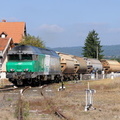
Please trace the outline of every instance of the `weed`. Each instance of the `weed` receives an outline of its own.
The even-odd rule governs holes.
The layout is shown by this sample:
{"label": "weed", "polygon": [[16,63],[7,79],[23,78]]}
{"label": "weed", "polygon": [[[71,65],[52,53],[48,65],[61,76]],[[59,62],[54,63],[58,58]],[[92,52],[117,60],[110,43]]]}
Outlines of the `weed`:
{"label": "weed", "polygon": [[119,108],[116,107],[111,109],[113,112],[119,112],[120,111]]}
{"label": "weed", "polygon": [[10,98],[8,98],[7,101],[12,101],[12,99]]}
{"label": "weed", "polygon": [[19,112],[22,112],[22,116],[24,120],[28,120],[29,118],[28,119],[29,113],[29,102],[22,99],[19,99],[17,104],[16,104],[15,117],[19,118],[19,117],[21,113]]}

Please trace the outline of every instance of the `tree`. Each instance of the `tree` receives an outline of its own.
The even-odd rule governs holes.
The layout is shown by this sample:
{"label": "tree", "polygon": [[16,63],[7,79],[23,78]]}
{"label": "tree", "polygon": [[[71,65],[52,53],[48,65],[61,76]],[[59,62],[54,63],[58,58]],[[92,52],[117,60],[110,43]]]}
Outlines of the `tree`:
{"label": "tree", "polygon": [[23,38],[20,43],[20,44],[25,45],[31,45],[37,47],[45,48],[44,42],[38,37],[32,36],[29,34],[27,36],[23,37]]}
{"label": "tree", "polygon": [[98,39],[98,33],[95,32],[95,30],[93,30],[89,32],[87,37],[85,41],[85,45],[84,43],[85,46],[83,48],[83,53],[82,53],[84,57],[93,58],[102,59],[103,57],[103,55],[101,53],[104,51],[100,49],[103,47],[100,45],[99,37]]}

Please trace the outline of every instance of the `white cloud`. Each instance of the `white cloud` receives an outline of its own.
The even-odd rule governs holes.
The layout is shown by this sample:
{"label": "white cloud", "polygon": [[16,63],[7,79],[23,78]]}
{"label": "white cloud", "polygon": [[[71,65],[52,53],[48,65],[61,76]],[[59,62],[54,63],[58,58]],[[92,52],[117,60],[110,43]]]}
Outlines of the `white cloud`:
{"label": "white cloud", "polygon": [[53,25],[44,24],[40,26],[40,30],[44,30],[50,32],[63,32],[65,30],[63,28],[57,25],[53,24]]}
{"label": "white cloud", "polygon": [[84,43],[87,36],[89,32],[93,30],[94,29],[98,34],[99,39],[100,37],[101,45],[107,45],[120,44],[120,39],[119,41],[120,35],[120,30],[119,26],[115,27],[114,27],[107,23],[76,23],[74,24],[66,24],[68,25],[64,26],[64,29],[57,25],[53,24],[44,24],[39,27],[39,30],[37,29],[39,36],[45,41],[46,45],[47,46],[52,47],[56,47],[73,46],[84,46]]}

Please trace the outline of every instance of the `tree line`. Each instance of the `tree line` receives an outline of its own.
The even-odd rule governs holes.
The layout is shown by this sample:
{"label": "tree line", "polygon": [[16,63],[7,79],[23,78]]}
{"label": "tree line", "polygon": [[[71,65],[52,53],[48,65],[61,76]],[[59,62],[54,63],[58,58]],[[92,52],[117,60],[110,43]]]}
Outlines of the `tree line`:
{"label": "tree line", "polygon": [[[97,34],[95,30],[93,30],[89,32],[87,37],[86,38],[85,43],[83,49],[83,53],[81,54],[85,57],[92,58],[101,59],[103,58],[103,54],[102,54],[103,52],[102,47],[100,43],[100,39],[99,41],[100,38],[98,36],[98,32]],[[38,47],[45,48],[45,44],[44,41],[42,41],[39,37],[31,36],[30,34],[26,34],[28,35],[24,37],[23,38],[20,43],[21,44],[26,45],[30,45]]]}

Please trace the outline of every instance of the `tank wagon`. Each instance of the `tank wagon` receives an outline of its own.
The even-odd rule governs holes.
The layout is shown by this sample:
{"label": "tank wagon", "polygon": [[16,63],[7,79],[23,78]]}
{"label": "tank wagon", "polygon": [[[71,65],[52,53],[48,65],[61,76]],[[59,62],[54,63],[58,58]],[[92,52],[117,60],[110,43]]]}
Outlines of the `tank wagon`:
{"label": "tank wagon", "polygon": [[62,53],[58,52],[57,53],[60,57],[60,63],[61,69],[63,76],[63,80],[71,80],[75,79],[76,75],[77,67],[79,65],[78,61],[74,58],[73,57],[72,55]]}
{"label": "tank wagon", "polygon": [[54,80],[59,81],[61,74],[60,62],[60,58],[56,52],[51,50],[40,48],[38,48],[33,46],[21,45],[20,45],[15,47],[8,52],[8,61],[6,64],[6,71],[7,69],[6,77],[10,79],[8,80],[12,82],[16,85],[21,85],[26,84],[26,83],[31,85],[36,84],[36,85],[41,83],[41,81],[50,80]]}
{"label": "tank wagon", "polygon": [[111,60],[104,59],[100,60],[103,66],[103,68],[105,72],[105,73],[116,72],[120,72],[120,63],[118,61],[114,60]]}
{"label": "tank wagon", "polygon": [[103,69],[102,63],[97,59],[88,58],[84,58],[85,62],[86,60],[87,66],[87,73],[89,73],[96,72],[101,73]]}
{"label": "tank wagon", "polygon": [[61,59],[61,68],[64,80],[75,80],[80,79],[80,74],[85,74],[87,70],[87,65],[86,61],[82,58],[77,56],[66,54],[58,52],[57,52]]}
{"label": "tank wagon", "polygon": [[85,60],[84,59],[84,58],[76,56],[73,57],[78,61],[79,64],[76,65],[77,68],[76,73],[81,74],[85,74],[87,71],[87,64]]}

